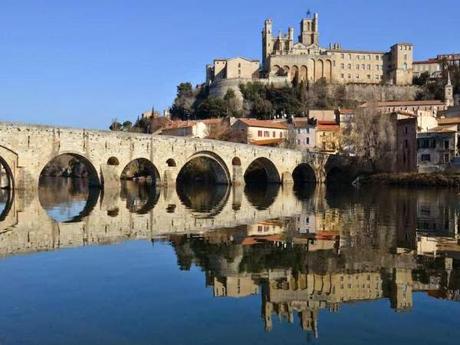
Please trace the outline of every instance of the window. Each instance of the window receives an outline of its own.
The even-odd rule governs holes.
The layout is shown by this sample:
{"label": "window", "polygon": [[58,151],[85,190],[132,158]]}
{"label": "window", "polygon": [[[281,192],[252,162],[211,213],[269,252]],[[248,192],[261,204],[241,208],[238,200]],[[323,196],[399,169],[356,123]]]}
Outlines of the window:
{"label": "window", "polygon": [[431,155],[429,154],[422,154],[421,157],[421,161],[423,162],[427,162],[431,161]]}
{"label": "window", "polygon": [[360,65],[358,63],[356,66],[357,71],[358,70],[360,69]]}
{"label": "window", "polygon": [[272,133],[272,137],[275,138],[276,138],[276,133],[274,130]]}
{"label": "window", "polygon": [[264,137],[269,137],[270,136],[269,131],[264,131]]}
{"label": "window", "polygon": [[352,65],[350,64],[348,64],[348,69],[352,69]]}
{"label": "window", "polygon": [[345,56],[342,52],[341,57],[343,60],[345,57]]}
{"label": "window", "polygon": [[309,145],[310,141],[308,137],[306,139],[306,144]]}
{"label": "window", "polygon": [[408,128],[406,125],[404,129],[405,130],[405,134],[408,134]]}
{"label": "window", "polygon": [[404,142],[404,147],[407,149],[409,145],[408,146],[408,141],[407,138]]}
{"label": "window", "polygon": [[345,68],[345,64],[343,63],[341,63],[341,68],[344,69]]}
{"label": "window", "polygon": [[258,131],[258,137],[262,137],[262,131]]}
{"label": "window", "polygon": [[343,74],[341,74],[341,78],[344,79],[345,77],[345,75]]}
{"label": "window", "polygon": [[445,163],[449,163],[450,159],[449,154],[445,154],[444,160],[445,158]]}
{"label": "window", "polygon": [[444,147],[445,149],[449,149],[449,142],[447,139],[444,143]]}
{"label": "window", "polygon": [[371,70],[371,66],[372,65],[368,64],[368,70]]}
{"label": "window", "polygon": [[371,78],[371,75],[369,74],[368,73],[367,77],[370,81]]}
{"label": "window", "polygon": [[361,65],[361,66],[364,71],[366,69],[366,65],[364,64]]}

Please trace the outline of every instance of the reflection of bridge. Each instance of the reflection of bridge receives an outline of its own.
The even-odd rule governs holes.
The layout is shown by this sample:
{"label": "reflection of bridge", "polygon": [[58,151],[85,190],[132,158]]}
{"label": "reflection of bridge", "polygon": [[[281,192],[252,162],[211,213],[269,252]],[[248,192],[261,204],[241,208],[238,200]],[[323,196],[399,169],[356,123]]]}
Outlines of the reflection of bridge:
{"label": "reflection of bridge", "polygon": [[8,212],[0,223],[0,257],[14,254],[49,250],[60,248],[109,243],[132,239],[151,239],[168,234],[181,233],[198,233],[215,229],[235,227],[240,225],[253,224],[264,220],[301,214],[302,210],[302,201],[295,197],[290,188],[277,189],[272,199],[272,203],[263,209],[253,204],[240,187],[235,186],[223,194],[223,198],[208,212],[199,212],[193,209],[193,205],[185,206],[181,201],[175,191],[167,188],[159,190],[152,200],[147,200],[143,206],[137,208],[137,213],[130,211],[127,207],[128,201],[120,198],[119,192],[105,193],[99,203],[97,195],[89,200],[82,214],[76,217],[76,222],[58,223],[51,218],[41,204],[35,193],[16,192]]}
{"label": "reflection of bridge", "polygon": [[93,185],[116,186],[124,167],[136,159],[145,159],[153,165],[156,181],[160,184],[167,185],[174,184],[182,168],[193,159],[202,158],[209,160],[218,182],[224,184],[244,184],[244,173],[256,167],[264,172],[269,182],[288,184],[292,182],[294,172],[297,168],[296,176],[306,179],[314,179],[319,182],[325,182],[327,173],[338,166],[337,161],[342,159],[327,155],[275,148],[268,148],[218,141],[148,135],[142,134],[22,125],[7,123],[0,123],[0,162],[8,173],[10,186],[20,189],[35,189],[38,185],[39,176],[48,162],[59,156],[65,154],[71,155],[84,161],[88,168]]}

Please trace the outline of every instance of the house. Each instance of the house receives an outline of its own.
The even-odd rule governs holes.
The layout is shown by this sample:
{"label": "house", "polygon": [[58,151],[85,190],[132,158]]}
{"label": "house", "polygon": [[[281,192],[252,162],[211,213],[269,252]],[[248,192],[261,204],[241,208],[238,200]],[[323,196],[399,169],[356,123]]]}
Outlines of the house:
{"label": "house", "polygon": [[207,120],[187,121],[170,121],[162,128],[158,131],[163,135],[178,136],[198,138],[202,139],[208,137],[213,128],[213,127],[217,126],[222,123],[222,119],[205,119]]}
{"label": "house", "polygon": [[[425,111],[430,112],[433,116],[437,116],[438,112],[447,110],[448,107],[445,102],[438,100],[403,100],[401,101],[381,101],[376,103],[376,107],[380,112],[384,113],[405,112],[413,114],[417,114],[418,111]],[[370,103],[365,103],[360,107],[366,107],[370,106]]]}
{"label": "house", "polygon": [[398,172],[413,172],[417,171],[417,117],[414,115],[400,114],[396,114],[396,161],[395,170]]}
{"label": "house", "polygon": [[316,129],[316,148],[320,151],[330,153],[335,153],[339,150],[340,144],[340,125],[335,121],[318,121]]}
{"label": "house", "polygon": [[458,139],[456,131],[448,128],[441,127],[437,127],[427,132],[417,134],[417,163],[419,172],[428,172],[445,171],[451,161],[456,155],[458,151]]}
{"label": "house", "polygon": [[278,146],[286,141],[288,134],[288,127],[286,123],[269,120],[261,120],[245,118],[242,118],[235,121],[232,126],[232,131],[241,132],[244,139],[243,142],[249,144],[264,146]]}
{"label": "house", "polygon": [[314,149],[316,145],[316,127],[309,118],[294,118],[292,121],[292,129],[295,133],[295,145],[297,149],[309,151]]}

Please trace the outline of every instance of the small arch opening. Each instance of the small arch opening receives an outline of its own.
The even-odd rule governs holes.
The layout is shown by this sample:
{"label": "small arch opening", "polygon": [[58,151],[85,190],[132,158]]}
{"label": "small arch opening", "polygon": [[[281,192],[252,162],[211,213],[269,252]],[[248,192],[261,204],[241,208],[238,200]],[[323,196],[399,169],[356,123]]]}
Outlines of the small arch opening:
{"label": "small arch opening", "polygon": [[235,166],[241,166],[241,161],[239,157],[234,157],[232,160],[232,165]]}
{"label": "small arch opening", "polygon": [[118,158],[114,157],[110,157],[107,162],[107,165],[112,166],[119,166],[120,163],[119,162]]}
{"label": "small arch opening", "polygon": [[167,162],[166,161],[168,167],[176,167],[177,165],[174,159],[168,159]]}

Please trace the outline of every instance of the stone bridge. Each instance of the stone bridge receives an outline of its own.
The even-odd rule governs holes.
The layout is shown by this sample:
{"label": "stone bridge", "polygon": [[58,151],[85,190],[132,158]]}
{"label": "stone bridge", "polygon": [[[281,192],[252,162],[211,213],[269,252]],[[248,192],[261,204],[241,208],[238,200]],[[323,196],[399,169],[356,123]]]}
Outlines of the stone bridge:
{"label": "stone bridge", "polygon": [[200,157],[208,160],[218,183],[225,184],[241,185],[245,183],[245,175],[256,168],[264,173],[268,182],[274,183],[291,184],[294,179],[320,183],[325,182],[329,173],[340,166],[344,171],[347,164],[335,156],[284,149],[262,147],[218,141],[142,134],[53,127],[7,123],[0,123],[0,162],[3,167],[1,186],[13,189],[37,189],[40,175],[46,165],[55,158],[65,154],[78,158],[86,164],[91,184],[106,188],[118,185],[121,173],[130,162],[141,159],[151,164],[154,177],[157,185],[174,185],[181,170],[186,164]]}

